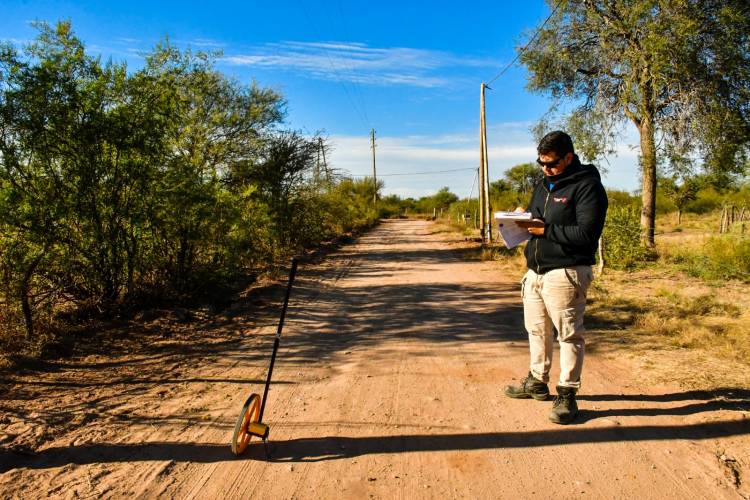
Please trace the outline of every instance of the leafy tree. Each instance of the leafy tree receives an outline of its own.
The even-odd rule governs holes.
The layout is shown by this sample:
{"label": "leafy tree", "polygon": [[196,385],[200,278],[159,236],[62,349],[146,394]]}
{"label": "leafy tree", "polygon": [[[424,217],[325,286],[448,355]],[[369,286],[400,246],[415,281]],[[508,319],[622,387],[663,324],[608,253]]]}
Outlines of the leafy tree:
{"label": "leafy tree", "polygon": [[528,87],[532,90],[549,93],[557,103],[567,99],[577,104],[568,121],[577,142],[589,156],[601,155],[610,148],[620,126],[629,119],[640,133],[642,185],[641,227],[644,243],[653,247],[654,238],[658,143],[685,156],[692,150],[704,155],[708,168],[717,171],[733,171],[744,165],[750,134],[750,6],[746,0],[684,0],[665,2],[654,0],[569,0],[557,2],[554,13],[529,49],[519,55],[530,72]]}
{"label": "leafy tree", "polygon": [[491,200],[500,196],[504,193],[511,191],[513,188],[510,182],[503,179],[499,179],[491,182],[489,188],[490,196]]}
{"label": "leafy tree", "polygon": [[379,214],[371,201],[383,184],[370,179],[355,181],[315,172],[319,154],[329,147],[323,139],[281,129],[285,102],[277,92],[229,79],[214,68],[215,55],[176,50],[166,41],[153,50],[142,69],[129,73],[124,65],[92,58],[66,22],[53,27],[41,23],[36,41],[20,51],[9,45],[0,45],[0,347],[18,349],[41,341],[62,316],[73,321],[82,314],[111,314],[150,306],[151,300],[212,299],[249,270],[264,272],[292,253],[376,221]]}
{"label": "leafy tree", "polygon": [[686,205],[691,201],[695,200],[700,187],[699,183],[693,178],[688,177],[681,181],[676,177],[669,177],[661,180],[661,187],[664,193],[676,207],[677,211],[677,225],[680,225],[682,212]]}
{"label": "leafy tree", "polygon": [[302,219],[304,200],[303,193],[306,180],[314,171],[318,144],[318,138],[310,140],[296,132],[281,131],[265,139],[258,156],[251,166],[249,179],[257,187],[256,196],[269,208],[271,236],[284,248],[297,250],[300,244],[305,242],[303,235],[308,222]]}
{"label": "leafy tree", "polygon": [[532,192],[534,187],[542,180],[544,174],[541,169],[533,163],[522,163],[514,166],[507,170],[504,175],[506,180],[512,189],[520,193],[527,194]]}
{"label": "leafy tree", "polygon": [[450,205],[458,200],[458,196],[450,191],[449,187],[442,187],[436,194],[420,198],[417,203],[417,209],[423,213],[431,213],[435,210],[447,209]]}
{"label": "leafy tree", "polygon": [[[139,189],[153,177],[153,160],[162,151],[161,128],[163,124],[157,114],[152,95],[134,90],[127,80],[124,66],[112,63],[102,66],[99,60],[86,55],[82,43],[73,34],[69,23],[60,23],[54,29],[39,23],[39,37],[28,47],[25,59],[11,47],[4,47],[0,55],[3,78],[0,105],[0,172],[7,202],[0,206],[0,218],[11,232],[16,252],[24,248],[16,257],[19,278],[18,297],[23,307],[28,335],[32,333],[28,292],[35,277],[79,297],[84,296],[107,302],[117,298],[132,271],[128,235],[139,219]],[[37,272],[44,262],[44,273]]]}
{"label": "leafy tree", "polygon": [[437,209],[446,209],[454,202],[458,201],[458,197],[450,191],[449,187],[446,186],[441,188],[432,198],[432,202]]}
{"label": "leafy tree", "polygon": [[193,271],[208,266],[215,268],[240,268],[236,259],[245,253],[235,254],[225,251],[232,245],[227,239],[234,234],[231,229],[240,215],[236,212],[243,202],[223,189],[245,164],[252,163],[266,142],[262,134],[283,117],[284,100],[276,92],[253,85],[245,86],[227,78],[214,69],[214,58],[211,54],[182,52],[165,41],[157,46],[147,58],[144,70],[136,76],[146,86],[154,87],[168,104],[169,126],[166,132],[168,151],[163,160],[155,188],[155,203],[151,208],[150,218],[155,221],[157,253],[173,285],[183,291],[205,282],[205,278]]}

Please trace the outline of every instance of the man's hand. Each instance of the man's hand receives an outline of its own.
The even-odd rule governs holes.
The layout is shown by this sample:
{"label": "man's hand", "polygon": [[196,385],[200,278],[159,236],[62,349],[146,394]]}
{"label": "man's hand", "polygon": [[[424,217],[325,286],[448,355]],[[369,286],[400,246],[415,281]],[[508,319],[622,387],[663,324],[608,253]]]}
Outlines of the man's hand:
{"label": "man's hand", "polygon": [[529,221],[514,221],[519,227],[526,228],[530,234],[537,236],[544,236],[544,221],[540,219],[533,219]]}

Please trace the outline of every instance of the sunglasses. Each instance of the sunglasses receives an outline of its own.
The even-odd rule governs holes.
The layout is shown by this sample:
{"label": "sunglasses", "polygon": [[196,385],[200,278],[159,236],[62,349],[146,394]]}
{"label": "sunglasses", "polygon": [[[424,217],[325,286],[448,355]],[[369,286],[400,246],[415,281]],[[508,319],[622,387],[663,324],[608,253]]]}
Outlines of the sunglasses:
{"label": "sunglasses", "polygon": [[547,162],[542,161],[541,159],[537,158],[536,161],[540,166],[547,168],[553,168],[557,166],[563,158],[558,158],[558,159]]}

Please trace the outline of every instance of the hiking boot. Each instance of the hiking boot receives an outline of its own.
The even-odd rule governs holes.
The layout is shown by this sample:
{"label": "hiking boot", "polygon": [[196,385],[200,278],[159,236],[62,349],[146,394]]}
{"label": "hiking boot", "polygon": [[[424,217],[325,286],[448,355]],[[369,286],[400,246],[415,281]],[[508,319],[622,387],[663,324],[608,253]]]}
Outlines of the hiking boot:
{"label": "hiking boot", "polygon": [[517,398],[521,399],[528,398],[532,398],[536,400],[543,401],[547,399],[549,395],[549,390],[547,384],[537,379],[529,372],[528,376],[520,381],[520,385],[510,385],[506,386],[504,391],[506,396],[513,398]]}
{"label": "hiking boot", "polygon": [[549,419],[554,423],[561,424],[567,424],[572,422],[578,414],[578,408],[575,398],[576,392],[576,388],[557,386],[557,396],[554,401],[553,408],[549,415]]}

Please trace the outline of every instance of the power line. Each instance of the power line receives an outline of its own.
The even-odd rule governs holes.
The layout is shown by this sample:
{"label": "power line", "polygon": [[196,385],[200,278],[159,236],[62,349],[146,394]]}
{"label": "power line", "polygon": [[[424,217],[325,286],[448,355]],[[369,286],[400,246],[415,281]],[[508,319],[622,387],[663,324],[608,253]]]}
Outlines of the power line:
{"label": "power line", "polygon": [[[395,176],[423,175],[429,175],[434,174],[455,172],[471,170],[475,170],[474,167],[467,167],[469,168],[449,169],[451,170],[434,171],[412,172],[403,173],[383,174],[378,174],[378,177]],[[372,177],[372,175],[350,174],[351,177]]]}
{"label": "power line", "polygon": [[478,169],[475,169],[475,174],[473,177],[472,185],[470,191],[468,198],[471,201],[474,190],[474,186],[475,186],[478,179],[478,175],[479,175]]}
{"label": "power line", "polygon": [[[322,47],[324,53],[325,53],[331,67],[334,72],[337,76],[337,80],[341,85],[354,109],[364,124],[369,127],[369,120],[367,120],[350,93],[348,88],[344,83],[344,79],[341,78],[341,74],[333,62],[327,48]],[[304,5],[303,0],[298,0],[298,3],[302,9],[309,23],[315,32],[317,37],[322,41],[324,40],[320,35],[320,33]]]}
{"label": "power line", "polygon": [[[350,72],[353,77],[351,82],[356,94],[359,99],[365,118],[372,128],[372,125],[369,119],[365,102],[359,81],[355,72],[354,65],[350,60],[349,66],[351,70]],[[354,43],[350,35],[341,2],[337,0],[337,5],[344,31],[345,41],[350,43]],[[328,21],[331,22],[330,16]]]}
{"label": "power line", "polygon": [[563,0],[558,0],[557,4],[553,10],[538,29],[537,29],[532,37],[529,41],[516,55],[513,60],[502,69],[498,74],[488,81],[486,85],[488,85],[492,83],[505,73],[519,58],[531,45],[536,39],[541,31],[547,23],[556,13],[563,2]]}

